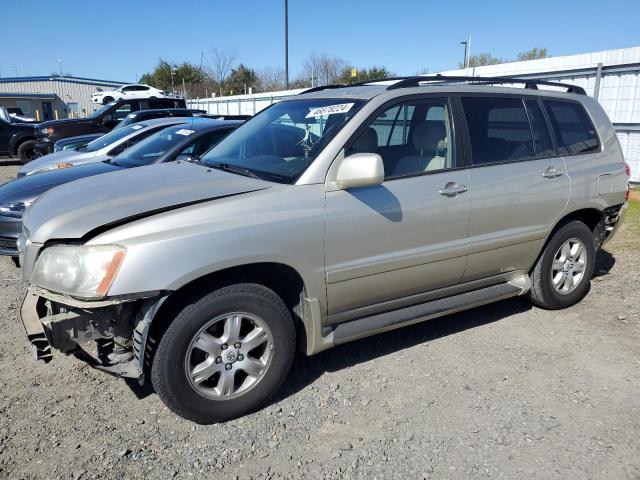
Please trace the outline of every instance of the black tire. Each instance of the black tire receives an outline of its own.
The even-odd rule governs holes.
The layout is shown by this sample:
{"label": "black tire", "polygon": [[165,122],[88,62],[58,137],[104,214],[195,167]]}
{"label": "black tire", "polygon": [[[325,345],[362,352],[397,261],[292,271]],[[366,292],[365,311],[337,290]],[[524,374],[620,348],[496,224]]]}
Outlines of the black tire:
{"label": "black tire", "polygon": [[[531,302],[535,305],[542,308],[552,310],[567,308],[579,302],[588,292],[594,268],[596,251],[593,232],[583,223],[579,221],[570,221],[558,229],[551,237],[539,258],[531,274],[532,285],[528,295]],[[557,252],[569,239],[579,239],[585,247],[586,259],[582,276],[574,290],[564,294],[560,293],[554,288],[552,278],[552,265]]]}
{"label": "black tire", "polygon": [[[149,343],[158,345],[151,364],[150,376],[153,387],[163,402],[177,415],[200,424],[208,424],[226,421],[255,410],[266,403],[283,382],[291,366],[295,352],[295,327],[290,313],[283,301],[271,290],[261,285],[250,283],[239,283],[225,286],[203,295],[196,295],[179,307],[177,315],[164,331],[151,336]],[[245,392],[231,398],[213,399],[200,394],[191,384],[186,372],[185,361],[192,340],[206,323],[216,317],[238,310],[254,315],[266,324],[272,334],[273,347],[269,366],[258,382]]]}
{"label": "black tire", "polygon": [[114,101],[114,98],[109,96],[103,98],[103,105],[106,105]]}
{"label": "black tire", "polygon": [[17,154],[20,160],[24,164],[26,164],[38,157],[37,153],[35,149],[36,141],[34,140],[26,140],[20,144],[17,150]]}

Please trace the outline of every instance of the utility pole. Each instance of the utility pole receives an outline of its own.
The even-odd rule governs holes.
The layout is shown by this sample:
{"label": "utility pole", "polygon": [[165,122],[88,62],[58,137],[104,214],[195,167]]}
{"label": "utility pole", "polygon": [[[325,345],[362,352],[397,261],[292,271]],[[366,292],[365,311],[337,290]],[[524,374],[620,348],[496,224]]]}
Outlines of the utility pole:
{"label": "utility pole", "polygon": [[288,0],[284,0],[285,14],[285,89],[289,90],[289,80],[288,57]]}
{"label": "utility pole", "polygon": [[467,41],[459,42],[465,46],[464,56],[464,60],[463,64],[465,69],[469,67],[470,56],[471,48],[471,35],[469,35]]}

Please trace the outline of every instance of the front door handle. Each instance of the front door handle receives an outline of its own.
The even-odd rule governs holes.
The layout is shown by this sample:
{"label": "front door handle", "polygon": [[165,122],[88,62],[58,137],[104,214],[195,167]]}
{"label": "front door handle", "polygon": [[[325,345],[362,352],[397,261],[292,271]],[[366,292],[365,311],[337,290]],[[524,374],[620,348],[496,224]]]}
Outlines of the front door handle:
{"label": "front door handle", "polygon": [[563,175],[562,171],[553,166],[549,166],[542,174],[543,177],[549,179],[556,178]]}
{"label": "front door handle", "polygon": [[467,187],[465,185],[461,185],[454,182],[448,182],[443,189],[440,189],[438,193],[441,195],[449,197],[454,197],[461,193],[467,191]]}

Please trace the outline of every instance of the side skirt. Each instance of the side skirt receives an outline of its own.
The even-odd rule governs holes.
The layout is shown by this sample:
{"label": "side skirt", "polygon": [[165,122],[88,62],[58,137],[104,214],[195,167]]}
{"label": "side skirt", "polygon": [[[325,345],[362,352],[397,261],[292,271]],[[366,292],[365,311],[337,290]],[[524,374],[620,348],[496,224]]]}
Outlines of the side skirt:
{"label": "side skirt", "polygon": [[337,325],[332,332],[334,346],[371,335],[457,312],[508,298],[525,294],[531,288],[531,281],[527,274],[508,282],[449,297],[391,311],[372,315]]}

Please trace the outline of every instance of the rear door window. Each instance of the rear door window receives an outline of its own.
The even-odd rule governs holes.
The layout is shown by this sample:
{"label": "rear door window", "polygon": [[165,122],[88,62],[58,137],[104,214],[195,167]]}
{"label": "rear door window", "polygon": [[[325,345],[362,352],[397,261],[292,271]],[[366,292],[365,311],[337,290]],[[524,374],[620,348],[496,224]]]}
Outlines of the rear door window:
{"label": "rear door window", "polygon": [[461,98],[470,137],[473,164],[477,165],[527,160],[535,157],[534,149],[530,126],[523,100],[516,97],[484,97],[465,97]]}
{"label": "rear door window", "polygon": [[543,100],[543,103],[548,113],[552,127],[554,131],[560,155],[570,155],[600,151],[600,146],[594,126],[583,106],[576,102],[571,101],[553,100]]}

